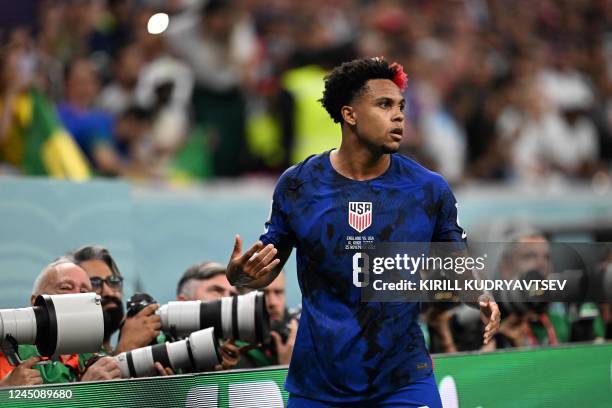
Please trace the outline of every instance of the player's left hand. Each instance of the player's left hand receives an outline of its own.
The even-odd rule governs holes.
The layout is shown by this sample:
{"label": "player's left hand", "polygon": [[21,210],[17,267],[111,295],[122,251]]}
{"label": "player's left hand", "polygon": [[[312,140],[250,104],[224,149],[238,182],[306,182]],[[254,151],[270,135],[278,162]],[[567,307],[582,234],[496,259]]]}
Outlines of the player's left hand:
{"label": "player's left hand", "polygon": [[495,334],[499,331],[501,316],[498,305],[493,299],[483,296],[479,301],[480,310],[481,314],[481,319],[485,325],[485,329],[483,337],[483,344],[487,345]]}

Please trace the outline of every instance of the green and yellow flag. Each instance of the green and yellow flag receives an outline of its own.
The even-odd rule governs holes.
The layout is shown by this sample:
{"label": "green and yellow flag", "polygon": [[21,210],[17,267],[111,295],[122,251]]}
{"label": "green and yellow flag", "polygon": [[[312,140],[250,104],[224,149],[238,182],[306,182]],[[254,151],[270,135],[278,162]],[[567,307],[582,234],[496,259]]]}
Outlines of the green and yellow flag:
{"label": "green and yellow flag", "polygon": [[91,175],[87,160],[76,143],[63,127],[58,117],[55,109],[40,92],[33,90],[31,92],[18,96],[13,107],[13,119],[6,136],[0,147],[0,156],[5,161],[21,169],[24,175],[47,175],[51,177],[80,181],[89,179]]}

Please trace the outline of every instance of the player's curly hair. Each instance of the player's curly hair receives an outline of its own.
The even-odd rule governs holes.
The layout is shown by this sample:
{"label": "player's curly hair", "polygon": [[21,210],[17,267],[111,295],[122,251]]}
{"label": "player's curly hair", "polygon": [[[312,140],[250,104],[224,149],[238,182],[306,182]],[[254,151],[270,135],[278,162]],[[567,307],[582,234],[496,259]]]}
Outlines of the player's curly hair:
{"label": "player's curly hair", "polygon": [[402,90],[406,87],[407,78],[402,66],[397,63],[390,64],[384,59],[379,57],[354,60],[343,64],[333,69],[331,73],[325,77],[325,88],[323,94],[323,98],[319,100],[336,124],[343,121],[341,113],[341,108],[346,105],[350,104],[354,97],[359,96],[364,90],[367,81],[373,79],[388,79],[394,82]]}

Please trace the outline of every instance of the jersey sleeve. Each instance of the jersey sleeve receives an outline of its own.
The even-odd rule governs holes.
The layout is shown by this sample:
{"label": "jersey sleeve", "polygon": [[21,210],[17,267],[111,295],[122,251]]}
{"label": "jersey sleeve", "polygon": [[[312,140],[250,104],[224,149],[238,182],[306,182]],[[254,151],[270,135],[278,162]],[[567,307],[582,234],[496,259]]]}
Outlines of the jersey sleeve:
{"label": "jersey sleeve", "polygon": [[277,184],[274,192],[271,207],[271,211],[268,219],[265,223],[265,228],[264,232],[259,238],[265,245],[271,243],[279,249],[291,249],[295,244],[295,239],[289,221],[289,213],[287,199],[288,190],[290,183],[287,181],[289,170],[282,175]]}
{"label": "jersey sleeve", "polygon": [[463,229],[459,224],[458,213],[459,205],[455,197],[447,183],[444,180],[443,182],[439,199],[439,212],[437,218],[434,236],[432,240],[434,242],[452,242],[465,243],[467,235]]}

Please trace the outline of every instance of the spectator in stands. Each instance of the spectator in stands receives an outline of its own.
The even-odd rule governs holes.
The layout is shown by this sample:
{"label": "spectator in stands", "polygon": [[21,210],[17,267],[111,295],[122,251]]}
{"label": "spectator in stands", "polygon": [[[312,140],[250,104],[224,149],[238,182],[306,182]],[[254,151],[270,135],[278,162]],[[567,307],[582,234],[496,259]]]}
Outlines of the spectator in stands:
{"label": "spectator in stands", "polygon": [[31,47],[29,36],[18,30],[5,48],[0,50],[0,155],[1,171],[31,175],[47,175],[52,177],[82,180],[89,178],[89,169],[85,158],[76,144],[63,128],[57,117],[54,104],[44,95],[39,86],[45,80],[41,80],[40,67],[41,62]]}
{"label": "spectator in stands", "polygon": [[424,150],[426,155],[435,163],[435,169],[439,172],[451,183],[456,183],[462,179],[467,151],[466,131],[462,128],[460,119],[465,119],[465,113],[459,113],[467,110],[468,99],[463,95],[453,93],[448,96],[446,103],[440,104],[433,110],[424,116],[422,132],[425,136]]}
{"label": "spectator in stands", "polygon": [[143,146],[146,151],[147,164],[153,172],[161,177],[169,177],[171,163],[177,151],[185,141],[190,129],[190,105],[194,82],[193,72],[187,64],[169,52],[164,35],[150,34],[147,27],[150,18],[156,11],[150,8],[143,8],[138,10],[134,21],[135,31],[135,44],[142,52],[144,61],[135,90],[136,104],[152,112],[152,120],[150,133]]}
{"label": "spectator in stands", "polygon": [[39,22],[38,33],[35,39],[38,61],[42,79],[41,89],[52,101],[58,101],[62,98],[64,86],[64,67],[63,62],[66,60],[68,53],[75,51],[70,49],[66,42],[68,39],[65,29],[67,25],[63,20],[65,7],[57,2],[46,2],[41,2],[41,6],[39,10]]}
{"label": "spectator in stands", "polygon": [[[149,18],[160,9],[124,0],[107,1],[41,2],[40,19],[28,30],[37,34],[26,46],[30,58],[20,61],[20,73],[27,74],[34,65],[42,80],[39,89],[58,101],[61,95],[63,64],[78,57],[94,60],[105,80],[108,73],[116,73],[101,98],[103,106],[115,114],[131,105],[131,95],[155,113],[146,155],[156,175],[168,178],[172,161],[190,132],[192,115],[197,129],[193,150],[211,153],[212,173],[217,176],[237,176],[254,165],[245,143],[246,132],[252,153],[259,157],[258,170],[280,171],[289,155],[294,161],[308,154],[309,146],[302,147],[302,134],[325,131],[326,122],[302,120],[318,116],[308,102],[310,64],[337,58],[358,50],[362,55],[399,54],[411,73],[407,110],[411,121],[404,147],[426,167],[441,172],[452,181],[461,182],[467,178],[509,178],[546,182],[595,176],[609,184],[612,137],[612,88],[605,2],[548,2],[543,6],[510,11],[503,0],[468,2],[434,2],[424,7],[419,2],[402,5],[386,1],[355,2],[348,0],[329,2],[318,0],[300,3],[229,0],[174,1],[164,5],[171,18],[167,32],[157,36],[146,31]],[[100,149],[94,164],[102,174],[123,174]],[[18,147],[8,155],[19,156]]]}
{"label": "spectator in stands", "polygon": [[[508,109],[500,118],[499,124],[507,137],[514,134],[511,152],[512,156],[513,172],[519,179],[535,182],[548,181],[553,177],[570,179],[591,176],[599,161],[599,144],[596,129],[588,114],[593,102],[592,93],[584,82],[575,77],[558,77],[550,73],[537,83],[534,79],[521,84],[520,104],[511,117]],[[551,94],[547,98],[546,91]]]}
{"label": "spectator in stands", "polygon": [[[43,383],[58,383],[78,381],[96,381],[116,379],[120,378],[120,370],[115,361],[110,357],[102,357],[86,368],[86,362],[95,355],[91,354],[71,355],[62,355],[52,364],[34,366],[40,373]],[[44,268],[34,282],[31,298],[32,305],[37,296],[43,294],[56,295],[63,294],[92,292],[92,287],[86,272],[69,258],[61,257],[51,263]],[[39,352],[34,345],[20,345],[18,352],[21,359],[26,360],[21,366],[19,373],[20,380],[25,382],[19,385],[31,384],[37,381],[36,376],[25,370],[33,364],[31,357],[40,358]],[[0,367],[7,366],[4,362]],[[5,355],[0,358],[6,359]]]}
{"label": "spectator in stands", "polygon": [[122,164],[114,148],[112,135],[113,129],[113,120],[110,115],[94,108],[94,103],[99,91],[99,78],[93,63],[87,59],[78,59],[71,62],[66,71],[65,82],[65,100],[58,108],[59,115],[64,125],[90,161],[98,173],[108,176],[117,176],[123,173]]}
{"label": "spectator in stands", "polygon": [[129,177],[138,178],[153,178],[159,175],[149,166],[148,147],[149,142],[148,139],[153,125],[154,113],[149,110],[136,106],[130,106],[119,114],[114,120],[113,133],[113,140],[115,149],[118,155],[125,166],[125,175]]}
{"label": "spectator in stands", "polygon": [[21,107],[27,98],[32,79],[28,72],[23,70],[28,57],[21,48],[11,45],[0,49],[0,162],[13,172],[21,171],[24,160],[23,135],[27,120]]}
{"label": "spectator in stands", "polygon": [[144,62],[144,58],[141,50],[136,44],[131,44],[121,49],[118,54],[114,68],[113,77],[110,83],[103,88],[97,100],[97,106],[101,109],[112,114],[115,118],[131,106],[136,105],[136,100],[135,91]]}
{"label": "spectator in stands", "polygon": [[[202,301],[219,299],[223,297],[232,296],[237,294],[235,288],[230,285],[225,274],[226,266],[213,262],[203,262],[192,266],[186,270],[179,281],[177,288],[177,300],[184,301],[202,300]],[[239,363],[241,355],[241,349],[235,345],[234,339],[229,339],[229,341],[224,342],[221,348],[223,363],[216,369],[230,369],[235,367]]]}
{"label": "spectator in stands", "polygon": [[245,143],[245,103],[242,92],[246,75],[256,49],[256,44],[252,25],[249,18],[240,7],[240,2],[229,0],[208,0],[202,7],[199,14],[187,13],[176,18],[176,24],[169,29],[168,38],[171,49],[192,68],[196,81],[193,97],[196,123],[210,129],[211,147],[213,154],[213,171],[216,176],[238,176],[243,172],[248,160]]}
{"label": "spectator in stands", "polygon": [[[102,297],[102,302],[105,324],[105,330],[103,348],[108,354],[117,354],[146,346],[152,343],[160,333],[161,319],[155,312],[159,307],[157,303],[146,307],[134,316],[125,318],[123,302],[123,278],[115,262],[110,253],[106,248],[96,245],[89,245],[80,248],[69,254],[81,268],[85,270],[89,277],[93,290]],[[112,335],[121,328],[117,346],[113,348],[110,342]]]}

